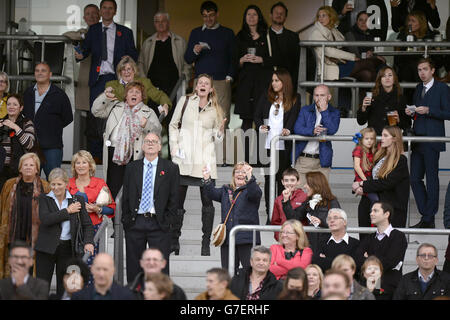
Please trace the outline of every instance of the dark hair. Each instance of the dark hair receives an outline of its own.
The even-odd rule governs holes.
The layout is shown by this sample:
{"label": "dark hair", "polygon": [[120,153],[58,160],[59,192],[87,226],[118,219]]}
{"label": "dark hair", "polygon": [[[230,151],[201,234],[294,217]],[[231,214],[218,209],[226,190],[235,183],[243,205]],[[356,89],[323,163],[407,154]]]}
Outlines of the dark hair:
{"label": "dark hair", "polygon": [[100,8],[101,8],[104,2],[109,2],[113,3],[115,9],[117,12],[117,4],[115,0],[102,0],[100,3]]}
{"label": "dark hair", "polygon": [[317,193],[321,195],[322,199],[318,205],[321,206],[331,206],[331,201],[336,199],[336,196],[332,192],[327,179],[323,173],[319,171],[311,171],[306,173],[305,177],[308,185],[313,192],[313,195]]}
{"label": "dark hair", "polygon": [[[272,78],[274,74],[283,84],[282,90],[283,96],[283,104],[284,112],[288,112],[296,102],[297,96],[296,90],[294,90],[291,76],[288,70],[284,68],[280,68],[272,72]],[[268,91],[268,98],[269,102],[273,103],[276,101],[277,93],[273,89],[272,84],[270,84]]]}
{"label": "dark hair", "polygon": [[245,33],[246,34],[251,37],[251,33],[248,25],[246,21],[246,16],[248,11],[251,9],[255,10],[258,16],[258,20],[257,31],[261,37],[267,32],[268,27],[267,23],[264,18],[261,10],[258,6],[254,5],[249,5],[245,10],[243,16],[242,28],[241,28]]}
{"label": "dark hair", "polygon": [[84,263],[81,259],[74,257],[70,259],[69,259],[65,265],[63,271],[64,269],[64,274],[67,274],[67,268],[72,265],[78,266],[80,270],[80,273],[82,277],[84,282],[83,286],[86,286],[88,283],[90,275],[91,275],[90,270],[86,263]]}
{"label": "dark hair", "polygon": [[391,223],[393,215],[394,215],[394,209],[392,205],[390,203],[382,201],[377,201],[379,202],[374,202],[372,206],[376,204],[380,204],[381,209],[382,207],[383,212],[388,212],[390,213],[388,219],[389,223]]}
{"label": "dark hair", "polygon": [[393,85],[393,89],[397,94],[397,99],[400,99],[400,97],[402,93],[402,89],[399,83],[398,76],[393,67],[391,67],[387,65],[385,65],[378,71],[376,79],[374,88],[372,89],[373,97],[377,97],[380,94],[382,86],[381,81],[386,72],[386,71],[390,70],[392,72],[393,76],[393,81],[394,81]]}
{"label": "dark hair", "polygon": [[286,16],[287,18],[288,14],[288,10],[287,6],[282,2],[280,1],[276,3],[271,7],[270,13],[272,14],[274,9],[274,8],[279,6],[283,8],[285,10]]}
{"label": "dark hair", "polygon": [[216,3],[212,1],[205,1],[201,4],[200,11],[201,15],[203,12],[203,11],[207,11],[207,12],[211,11],[218,12],[218,7]]}
{"label": "dark hair", "polygon": [[299,298],[300,299],[304,300],[308,299],[308,281],[306,273],[303,268],[299,267],[288,270],[283,286],[283,289],[279,296],[280,301],[281,300],[287,300],[291,299],[288,297],[297,296],[292,294],[291,290],[288,289],[288,283],[290,279],[301,280],[302,280],[303,285],[302,286],[302,290],[294,290],[300,293]]}
{"label": "dark hair", "polygon": [[50,71],[50,73],[51,71],[52,73],[51,68],[48,62],[44,61],[39,61],[35,63],[34,68],[34,69],[39,65],[44,65],[48,67]]}
{"label": "dark hair", "polygon": [[364,14],[368,15],[368,13],[364,10],[362,11],[361,11],[357,14],[356,19],[357,21],[361,15]]}
{"label": "dark hair", "polygon": [[33,255],[33,250],[31,246],[26,242],[24,241],[18,240],[9,244],[9,254],[11,255],[12,250],[16,248],[24,248],[28,250],[30,254],[30,257],[34,256]]}
{"label": "dark hair", "polygon": [[97,8],[95,9],[99,10],[99,7],[95,4],[89,4],[84,7],[83,12],[87,9],[90,8]]}
{"label": "dark hair", "polygon": [[295,176],[299,181],[299,174],[297,170],[294,168],[290,167],[285,170],[284,170],[282,174],[282,178],[284,178],[284,176],[290,175]]}
{"label": "dark hair", "polygon": [[7,99],[7,102],[10,98],[14,98],[18,100],[16,101],[18,101],[20,106],[24,106],[24,102],[22,96],[18,94],[14,93],[10,95],[9,95]]}
{"label": "dark hair", "polygon": [[435,68],[435,64],[433,60],[431,58],[427,57],[428,58],[420,58],[417,63],[417,68],[420,64],[424,63],[428,63],[430,65],[431,69]]}
{"label": "dark hair", "polygon": [[226,281],[227,283],[227,288],[228,286],[228,285],[231,281],[230,274],[229,276],[228,270],[227,270],[223,268],[212,268],[207,271],[207,275],[208,274],[212,273],[217,275],[219,282]]}
{"label": "dark hair", "polygon": [[338,275],[345,279],[346,288],[350,288],[351,284],[350,280],[348,276],[345,272],[342,271],[337,269],[333,269],[331,268],[326,271],[324,275],[324,281],[326,277],[332,275]]}

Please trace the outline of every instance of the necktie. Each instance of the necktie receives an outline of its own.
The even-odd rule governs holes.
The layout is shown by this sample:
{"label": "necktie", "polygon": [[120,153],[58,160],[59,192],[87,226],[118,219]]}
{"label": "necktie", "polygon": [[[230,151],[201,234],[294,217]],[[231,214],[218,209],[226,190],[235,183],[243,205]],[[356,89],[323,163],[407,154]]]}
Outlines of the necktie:
{"label": "necktie", "polygon": [[424,85],[421,93],[421,98],[423,99],[426,93],[426,88]]}
{"label": "necktie", "polygon": [[102,42],[102,61],[106,61],[108,59],[107,42],[107,33],[108,27],[104,27],[103,29]]}
{"label": "necktie", "polygon": [[147,170],[145,176],[144,184],[143,187],[142,204],[142,208],[145,212],[149,212],[151,208],[152,202],[151,196],[152,192],[152,165],[150,162],[147,166]]}
{"label": "necktie", "polygon": [[415,1],[414,0],[410,0],[408,3],[408,12],[409,14],[412,10],[413,12],[414,4],[415,6]]}

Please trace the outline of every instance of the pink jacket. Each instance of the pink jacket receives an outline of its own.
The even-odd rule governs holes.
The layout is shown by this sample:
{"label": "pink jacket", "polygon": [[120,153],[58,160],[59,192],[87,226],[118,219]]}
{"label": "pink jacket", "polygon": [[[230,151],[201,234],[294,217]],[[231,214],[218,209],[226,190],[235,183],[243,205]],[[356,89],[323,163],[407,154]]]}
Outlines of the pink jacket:
{"label": "pink jacket", "polygon": [[298,267],[305,268],[311,263],[313,251],[308,247],[303,250],[301,255],[299,250],[294,257],[287,261],[285,257],[285,252],[283,246],[278,244],[275,244],[270,247],[272,254],[270,270],[276,277],[277,279],[284,278],[289,270]]}

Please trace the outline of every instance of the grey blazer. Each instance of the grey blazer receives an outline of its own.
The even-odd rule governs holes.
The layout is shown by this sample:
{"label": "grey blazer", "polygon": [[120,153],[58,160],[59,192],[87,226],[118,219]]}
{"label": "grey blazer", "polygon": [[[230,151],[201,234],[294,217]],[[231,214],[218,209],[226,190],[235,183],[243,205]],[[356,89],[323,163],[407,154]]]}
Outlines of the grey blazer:
{"label": "grey blazer", "polygon": [[21,286],[17,287],[13,284],[11,277],[0,280],[0,300],[47,300],[48,298],[49,286],[47,281],[41,279],[37,279],[30,276],[25,284]]}

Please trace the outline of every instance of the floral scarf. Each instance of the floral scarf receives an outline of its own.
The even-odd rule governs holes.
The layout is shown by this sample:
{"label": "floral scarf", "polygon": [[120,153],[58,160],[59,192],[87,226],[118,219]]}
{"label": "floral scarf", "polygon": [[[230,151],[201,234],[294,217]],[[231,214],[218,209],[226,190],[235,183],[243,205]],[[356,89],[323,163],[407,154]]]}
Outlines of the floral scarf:
{"label": "floral scarf", "polygon": [[140,118],[138,114],[144,104],[142,102],[131,108],[125,103],[124,111],[118,128],[116,145],[114,151],[112,161],[118,165],[125,165],[129,162],[133,155],[133,146],[136,139],[142,134],[143,130],[140,124]]}

